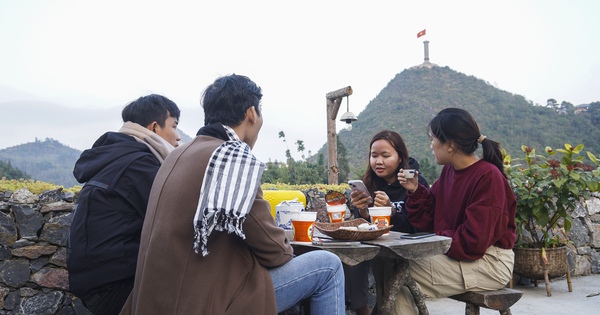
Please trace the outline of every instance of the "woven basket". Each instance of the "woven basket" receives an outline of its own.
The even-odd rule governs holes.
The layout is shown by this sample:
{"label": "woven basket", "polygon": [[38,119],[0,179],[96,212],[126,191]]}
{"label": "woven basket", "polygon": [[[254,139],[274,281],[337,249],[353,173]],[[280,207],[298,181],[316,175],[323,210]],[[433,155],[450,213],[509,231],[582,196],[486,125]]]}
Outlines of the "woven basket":
{"label": "woven basket", "polygon": [[566,246],[555,248],[546,248],[546,253],[548,264],[544,266],[541,256],[542,252],[541,248],[514,248],[515,255],[514,268],[514,273],[527,277],[534,280],[544,280],[544,269],[548,269],[548,275],[550,279],[563,276],[567,273],[568,268],[566,256]]}
{"label": "woven basket", "polygon": [[355,219],[336,223],[331,223],[315,222],[314,227],[315,227],[324,234],[331,237],[335,239],[359,241],[372,240],[377,238],[390,231],[393,226],[390,226],[376,230],[372,231],[357,231],[338,229],[343,226],[358,226],[364,223],[370,223],[362,218],[357,218],[359,219]]}

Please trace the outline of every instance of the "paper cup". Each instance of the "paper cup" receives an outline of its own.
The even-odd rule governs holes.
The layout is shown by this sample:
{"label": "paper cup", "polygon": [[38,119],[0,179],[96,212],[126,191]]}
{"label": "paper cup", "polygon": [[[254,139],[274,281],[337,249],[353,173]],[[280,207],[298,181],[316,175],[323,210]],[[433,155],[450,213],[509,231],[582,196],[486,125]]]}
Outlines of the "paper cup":
{"label": "paper cup", "polygon": [[[391,209],[391,207],[370,207],[368,208],[372,223],[377,225],[379,227],[377,228],[382,228],[386,227],[390,225]],[[390,233],[385,233],[388,234]]]}
{"label": "paper cup", "polygon": [[312,242],[313,226],[317,216],[317,212],[304,211],[302,212],[293,213],[292,222],[294,233],[294,241],[303,242]]}
{"label": "paper cup", "polygon": [[405,177],[405,178],[409,179],[410,178],[414,178],[415,176],[415,170],[413,169],[405,169],[404,168],[403,173]]}
{"label": "paper cup", "polygon": [[332,223],[342,222],[346,211],[348,207],[344,204],[342,205],[335,205],[333,206],[327,205],[327,209],[330,221]]}

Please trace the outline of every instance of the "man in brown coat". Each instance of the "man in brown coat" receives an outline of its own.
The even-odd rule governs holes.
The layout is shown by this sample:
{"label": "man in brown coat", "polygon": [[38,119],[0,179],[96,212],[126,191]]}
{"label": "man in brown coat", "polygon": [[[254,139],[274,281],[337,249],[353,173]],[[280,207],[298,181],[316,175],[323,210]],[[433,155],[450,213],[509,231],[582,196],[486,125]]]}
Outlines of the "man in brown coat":
{"label": "man in brown coat", "polygon": [[268,202],[263,199],[260,182],[264,165],[253,156],[251,150],[256,141],[263,122],[260,101],[262,94],[261,89],[247,77],[233,74],[219,78],[205,90],[202,101],[205,113],[205,125],[194,140],[172,152],[160,168],[153,185],[143,228],[134,289],[120,314],[276,314],[310,297],[311,314],[344,314],[344,278],[341,263],[338,257],[326,251],[314,251],[294,258],[292,248],[282,229],[276,226]]}

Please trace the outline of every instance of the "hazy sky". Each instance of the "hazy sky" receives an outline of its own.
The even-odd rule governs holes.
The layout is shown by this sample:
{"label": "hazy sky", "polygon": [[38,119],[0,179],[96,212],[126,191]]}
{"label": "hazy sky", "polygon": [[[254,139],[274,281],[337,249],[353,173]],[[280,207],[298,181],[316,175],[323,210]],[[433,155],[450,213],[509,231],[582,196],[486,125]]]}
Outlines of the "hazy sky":
{"label": "hazy sky", "polygon": [[[286,146],[278,137],[279,131],[284,131],[295,157],[300,158],[292,143],[302,139],[307,149],[315,153],[326,141],[326,93],[351,85],[355,93],[350,98],[350,110],[358,115],[395,75],[423,62],[423,39],[429,40],[431,62],[482,79],[503,90],[521,95],[535,103],[544,104],[548,98],[579,104],[600,100],[600,1],[526,1],[356,1],[346,0],[262,1],[20,1],[0,0],[0,85],[26,92],[61,105],[77,108],[106,108],[114,112],[114,122],[96,123],[94,117],[74,118],[68,125],[46,122],[45,127],[35,131],[35,124],[27,124],[38,112],[19,113],[10,130],[1,129],[0,149],[49,136],[80,150],[89,147],[101,132],[120,128],[120,110],[127,103],[143,94],[160,93],[174,100],[182,108],[181,129],[192,137],[203,123],[199,99],[204,88],[219,76],[232,73],[247,75],[263,88],[264,127],[254,151],[260,160],[283,159]],[[417,39],[417,32],[427,29],[427,36]],[[340,130],[345,125],[338,120],[337,126]],[[345,110],[345,99],[338,118]]]}

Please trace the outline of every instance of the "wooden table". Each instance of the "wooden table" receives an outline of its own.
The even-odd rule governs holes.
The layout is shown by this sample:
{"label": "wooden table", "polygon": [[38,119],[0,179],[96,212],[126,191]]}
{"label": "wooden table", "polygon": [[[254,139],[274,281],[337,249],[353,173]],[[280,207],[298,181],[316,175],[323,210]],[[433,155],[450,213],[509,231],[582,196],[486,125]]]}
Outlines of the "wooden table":
{"label": "wooden table", "polygon": [[389,235],[385,235],[374,240],[368,241],[362,241],[360,245],[332,245],[322,246],[305,243],[291,242],[294,248],[296,253],[300,254],[307,251],[320,249],[329,251],[337,255],[343,263],[353,266],[363,261],[378,257],[392,258],[398,261],[397,267],[394,271],[393,275],[388,281],[390,290],[387,292],[376,292],[380,296],[378,300],[383,301],[383,305],[379,305],[379,314],[392,314],[396,295],[402,286],[407,286],[413,295],[420,314],[425,315],[429,314],[425,304],[425,297],[408,272],[409,260],[427,257],[446,253],[450,249],[451,239],[443,236],[435,236],[414,240],[401,239],[399,236],[406,233],[396,232],[391,231]]}

